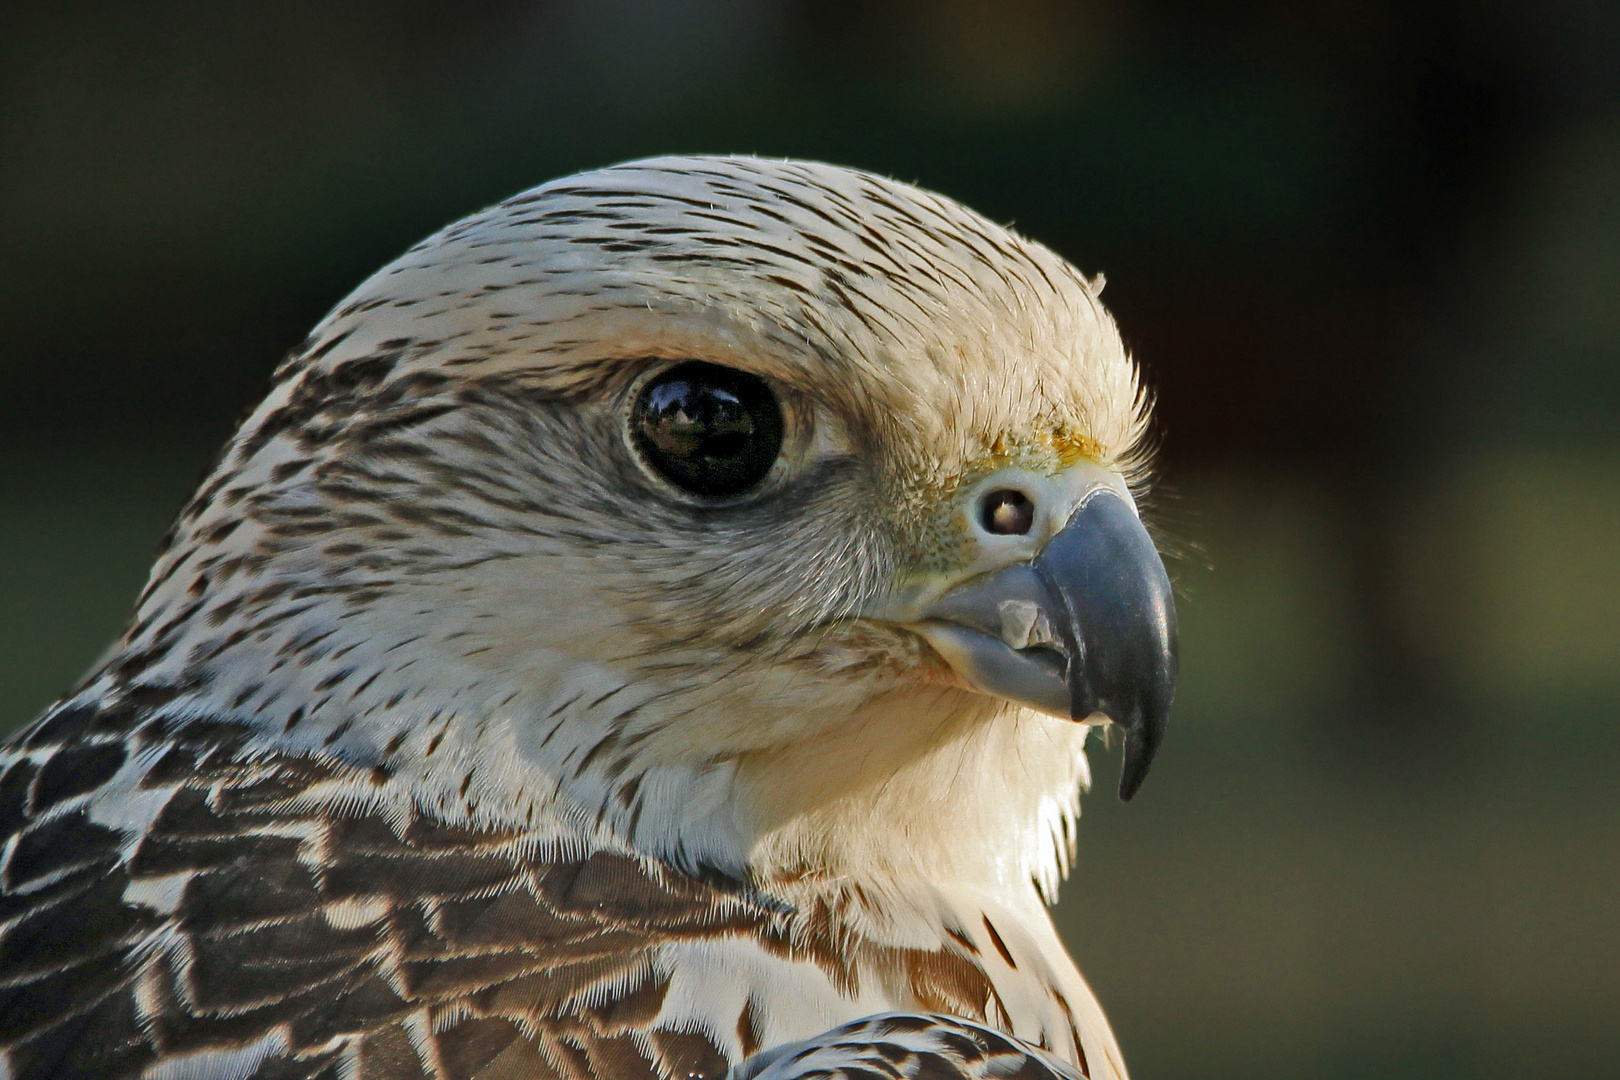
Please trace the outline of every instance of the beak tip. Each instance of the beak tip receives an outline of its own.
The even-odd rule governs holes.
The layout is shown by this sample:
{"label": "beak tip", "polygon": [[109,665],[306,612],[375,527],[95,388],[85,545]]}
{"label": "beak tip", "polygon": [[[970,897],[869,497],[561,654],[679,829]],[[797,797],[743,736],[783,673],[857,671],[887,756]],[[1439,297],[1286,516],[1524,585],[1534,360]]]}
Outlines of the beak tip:
{"label": "beak tip", "polygon": [[1149,762],[1141,760],[1141,755],[1134,752],[1137,746],[1137,739],[1128,737],[1119,783],[1118,796],[1121,802],[1129,802],[1139,790],[1147,775]]}
{"label": "beak tip", "polygon": [[1140,718],[1133,724],[1125,725],[1125,740],[1118,794],[1121,802],[1129,802],[1141,788],[1151,768],[1163,737],[1168,709],[1156,716]]}

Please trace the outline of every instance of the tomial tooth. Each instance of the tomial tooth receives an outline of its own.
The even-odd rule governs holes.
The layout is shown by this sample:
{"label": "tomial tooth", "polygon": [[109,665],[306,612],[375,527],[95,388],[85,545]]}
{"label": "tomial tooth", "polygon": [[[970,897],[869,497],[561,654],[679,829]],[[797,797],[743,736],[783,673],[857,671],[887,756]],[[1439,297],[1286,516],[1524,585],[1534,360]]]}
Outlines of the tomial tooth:
{"label": "tomial tooth", "polygon": [[1062,649],[1062,641],[1054,629],[1045,610],[1039,610],[1030,634],[1027,647],[1042,646],[1054,646]]}

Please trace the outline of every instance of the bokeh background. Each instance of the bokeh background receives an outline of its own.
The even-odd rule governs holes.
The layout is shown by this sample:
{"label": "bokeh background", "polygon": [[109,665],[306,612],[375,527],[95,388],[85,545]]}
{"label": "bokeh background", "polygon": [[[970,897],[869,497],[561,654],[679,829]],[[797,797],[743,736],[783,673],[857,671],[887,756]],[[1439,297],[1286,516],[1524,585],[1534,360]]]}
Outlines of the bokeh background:
{"label": "bokeh background", "polygon": [[1145,791],[1127,808],[1110,798],[1118,764],[1105,753],[1083,822],[1079,867],[1057,914],[1141,1078],[1620,1077],[1620,131],[1620,5],[1602,0],[1317,0],[869,0],[563,0],[198,3],[64,0],[0,13],[0,727],[20,724],[73,682],[117,631],[161,532],[276,360],[366,273],[445,221],[554,175],[649,153],[696,150],[818,157],[916,181],[959,198],[1109,278],[1106,297],[1159,394],[1164,448],[1160,516],[1180,552],[1185,676],[1172,737]]}

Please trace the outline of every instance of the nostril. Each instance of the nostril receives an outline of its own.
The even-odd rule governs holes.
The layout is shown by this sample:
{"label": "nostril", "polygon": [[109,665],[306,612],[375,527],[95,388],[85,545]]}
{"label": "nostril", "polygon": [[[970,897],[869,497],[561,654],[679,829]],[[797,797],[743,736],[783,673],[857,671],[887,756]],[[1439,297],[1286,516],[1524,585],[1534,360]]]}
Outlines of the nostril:
{"label": "nostril", "polygon": [[1004,535],[1027,535],[1033,524],[1035,506],[1023,493],[1010,489],[1000,489],[987,494],[982,502],[980,520],[984,529],[990,533]]}

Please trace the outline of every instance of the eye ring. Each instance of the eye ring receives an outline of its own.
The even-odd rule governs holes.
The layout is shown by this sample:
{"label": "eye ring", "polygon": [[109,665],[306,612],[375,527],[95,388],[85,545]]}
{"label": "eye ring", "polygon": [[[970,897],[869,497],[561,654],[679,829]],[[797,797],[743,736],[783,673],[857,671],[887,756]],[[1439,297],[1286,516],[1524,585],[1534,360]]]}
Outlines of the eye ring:
{"label": "eye ring", "polygon": [[631,441],[645,465],[660,478],[684,492],[707,499],[732,499],[754,489],[768,474],[782,451],[784,436],[783,410],[768,382],[750,373],[702,361],[682,361],[654,376],[639,389],[631,409],[629,425]]}

